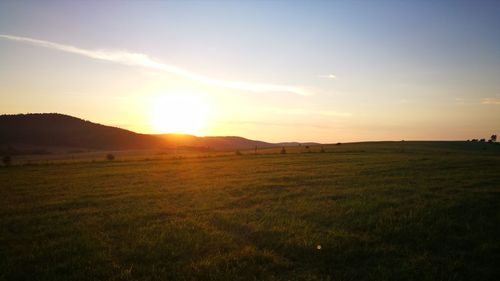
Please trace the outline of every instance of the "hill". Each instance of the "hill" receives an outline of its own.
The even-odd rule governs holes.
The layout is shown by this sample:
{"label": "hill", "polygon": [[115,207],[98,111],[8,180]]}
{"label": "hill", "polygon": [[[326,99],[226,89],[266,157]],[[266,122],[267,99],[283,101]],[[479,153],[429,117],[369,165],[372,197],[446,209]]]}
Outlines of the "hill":
{"label": "hill", "polygon": [[283,145],[279,143],[276,144],[264,142],[263,141],[251,140],[242,137],[234,136],[216,136],[198,137],[190,135],[165,134],[158,136],[171,145],[175,145],[183,147],[214,148],[212,149],[223,150],[246,149],[252,149],[256,146],[262,148],[273,147]]}
{"label": "hill", "polygon": [[200,149],[230,150],[237,149],[250,149],[256,147],[270,147],[296,144],[298,143],[275,144],[233,136],[225,137],[198,137],[190,135],[182,135],[172,134],[156,135],[140,134],[127,130],[95,123],[71,116],[54,113],[36,113],[32,114],[0,115],[0,150],[9,149],[13,152],[21,153],[19,148],[22,147],[24,151],[42,151],[51,148],[110,150],[149,149],[178,148],[178,147]]}
{"label": "hill", "polygon": [[114,127],[99,124],[62,114],[51,113],[49,114],[32,114],[4,115],[0,116],[0,144],[13,146],[28,145],[43,147],[65,147],[95,149],[131,149],[158,148],[164,146],[160,139],[147,135],[139,134],[126,130]]}

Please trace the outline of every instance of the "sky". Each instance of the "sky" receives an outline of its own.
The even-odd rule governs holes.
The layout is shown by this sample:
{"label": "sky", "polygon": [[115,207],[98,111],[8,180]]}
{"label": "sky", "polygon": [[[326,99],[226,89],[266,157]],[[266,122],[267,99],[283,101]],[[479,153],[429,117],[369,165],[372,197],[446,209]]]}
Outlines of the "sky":
{"label": "sky", "polygon": [[188,133],[198,135],[234,135],[271,142],[294,141],[339,142],[385,140],[458,140],[486,138],[500,130],[500,1],[211,1],[5,1],[0,1],[0,114],[57,112],[142,133]]}

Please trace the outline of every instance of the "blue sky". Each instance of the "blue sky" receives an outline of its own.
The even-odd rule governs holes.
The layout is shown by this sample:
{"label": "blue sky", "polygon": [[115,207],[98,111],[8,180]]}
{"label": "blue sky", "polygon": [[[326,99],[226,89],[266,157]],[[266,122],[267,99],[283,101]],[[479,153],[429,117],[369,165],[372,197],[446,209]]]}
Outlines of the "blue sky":
{"label": "blue sky", "polygon": [[62,112],[105,124],[115,125],[142,132],[158,132],[158,128],[152,127],[148,108],[164,95],[193,96],[209,105],[207,120],[200,130],[192,133],[207,135],[236,135],[272,141],[300,140],[325,142],[394,139],[461,139],[485,137],[500,130],[500,1],[197,1],[105,1],[32,2],[26,1],[2,1],[0,5],[0,34],[36,39],[91,50],[119,51],[144,54],[157,61],[215,80],[290,86],[299,88],[309,95],[303,95],[282,91],[248,91],[248,87],[236,88],[221,87],[148,67],[98,60],[76,54],[0,38],[0,113],[32,112]]}

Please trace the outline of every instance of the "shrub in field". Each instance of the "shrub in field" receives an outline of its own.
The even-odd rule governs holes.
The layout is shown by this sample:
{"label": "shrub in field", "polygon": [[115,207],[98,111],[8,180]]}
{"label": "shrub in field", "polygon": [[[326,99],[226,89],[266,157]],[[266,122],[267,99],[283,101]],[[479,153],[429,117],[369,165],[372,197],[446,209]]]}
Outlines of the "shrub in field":
{"label": "shrub in field", "polygon": [[490,141],[492,142],[496,142],[497,140],[497,136],[498,135],[494,134],[490,137]]}
{"label": "shrub in field", "polygon": [[112,154],[110,153],[106,155],[106,159],[109,161],[111,161],[115,159],[115,156]]}
{"label": "shrub in field", "polygon": [[286,151],[284,147],[283,146],[280,152],[282,154],[286,154]]}
{"label": "shrub in field", "polygon": [[7,155],[3,157],[2,160],[3,164],[6,166],[7,166],[11,165],[12,159],[10,156]]}
{"label": "shrub in field", "polygon": [[324,148],[322,147],[321,146],[320,152],[323,153],[325,152]]}

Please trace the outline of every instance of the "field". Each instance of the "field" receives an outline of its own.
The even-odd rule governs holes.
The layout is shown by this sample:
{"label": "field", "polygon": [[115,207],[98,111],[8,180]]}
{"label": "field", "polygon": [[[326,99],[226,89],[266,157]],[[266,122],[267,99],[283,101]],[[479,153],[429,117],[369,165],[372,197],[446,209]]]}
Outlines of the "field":
{"label": "field", "polygon": [[115,161],[104,161],[104,154],[97,159],[80,157],[36,164],[0,167],[0,280],[500,280],[500,144],[462,142],[389,142],[384,143],[359,143],[325,146],[323,154],[318,147],[310,147],[310,153],[303,147],[288,148],[286,154],[280,154],[278,149],[242,152],[181,154],[125,157],[117,152]]}

